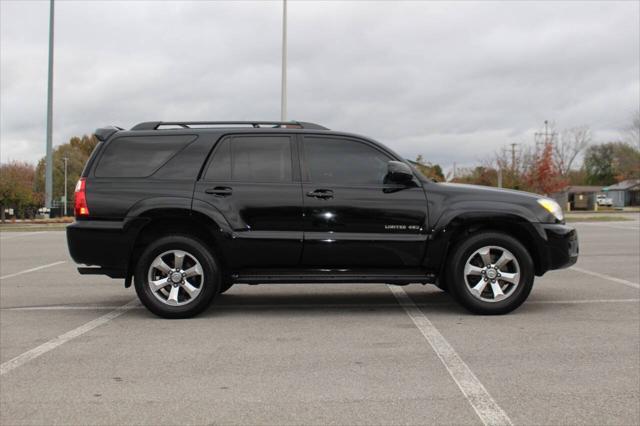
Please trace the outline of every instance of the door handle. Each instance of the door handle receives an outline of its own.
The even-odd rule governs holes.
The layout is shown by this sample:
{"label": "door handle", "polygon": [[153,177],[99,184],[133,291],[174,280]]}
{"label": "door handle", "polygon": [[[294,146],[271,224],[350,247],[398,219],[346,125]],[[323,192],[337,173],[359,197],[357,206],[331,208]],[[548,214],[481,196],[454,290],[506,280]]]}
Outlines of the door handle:
{"label": "door handle", "polygon": [[228,187],[221,187],[219,186],[217,187],[205,189],[205,193],[214,195],[219,197],[223,197],[227,196],[232,195],[232,188]]}
{"label": "door handle", "polygon": [[333,192],[332,190],[322,189],[319,189],[305,193],[307,197],[312,197],[320,199],[328,199],[333,198]]}

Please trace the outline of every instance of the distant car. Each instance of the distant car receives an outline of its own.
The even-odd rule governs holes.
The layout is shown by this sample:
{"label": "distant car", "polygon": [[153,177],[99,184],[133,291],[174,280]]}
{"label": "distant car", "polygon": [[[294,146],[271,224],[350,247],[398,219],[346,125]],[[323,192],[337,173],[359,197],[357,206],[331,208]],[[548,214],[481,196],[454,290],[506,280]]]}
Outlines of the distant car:
{"label": "distant car", "polygon": [[101,274],[124,279],[127,287],[133,280],[140,300],[155,314],[172,318],[193,316],[204,309],[212,299],[236,283],[386,283],[390,284],[433,283],[452,294],[464,307],[479,314],[504,314],[520,306],[530,293],[535,276],[574,264],[579,256],[576,229],[565,224],[561,208],[555,201],[535,194],[469,185],[438,183],[426,179],[397,154],[369,138],[329,130],[311,122],[147,122],[126,131],[115,127],[96,130],[96,137],[100,141],[84,169],[75,191],[75,222],[66,228],[71,257],[83,266],[78,269],[82,274]]}
{"label": "distant car", "polygon": [[597,195],[597,205],[600,206],[606,206],[610,207],[614,204],[613,203],[612,199],[607,196],[603,194],[599,194],[601,195]]}

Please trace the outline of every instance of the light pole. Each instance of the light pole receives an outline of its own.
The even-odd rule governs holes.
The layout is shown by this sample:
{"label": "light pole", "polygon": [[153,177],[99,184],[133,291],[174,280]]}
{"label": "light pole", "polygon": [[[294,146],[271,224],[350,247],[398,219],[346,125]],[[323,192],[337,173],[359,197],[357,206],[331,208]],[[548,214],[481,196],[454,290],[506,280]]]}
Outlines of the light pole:
{"label": "light pole", "polygon": [[67,216],[67,202],[68,204],[67,198],[68,200],[67,193],[67,173],[68,157],[63,157],[64,165],[64,216]]}
{"label": "light pole", "polygon": [[283,18],[282,22],[283,26],[282,31],[282,70],[281,93],[281,121],[286,121],[287,111],[287,42],[287,0],[283,0]]}
{"label": "light pole", "polygon": [[45,207],[50,209],[52,205],[53,172],[52,157],[52,118],[53,96],[53,61],[54,39],[54,0],[50,0],[49,39],[48,64],[48,82],[47,105],[46,141],[45,199]]}

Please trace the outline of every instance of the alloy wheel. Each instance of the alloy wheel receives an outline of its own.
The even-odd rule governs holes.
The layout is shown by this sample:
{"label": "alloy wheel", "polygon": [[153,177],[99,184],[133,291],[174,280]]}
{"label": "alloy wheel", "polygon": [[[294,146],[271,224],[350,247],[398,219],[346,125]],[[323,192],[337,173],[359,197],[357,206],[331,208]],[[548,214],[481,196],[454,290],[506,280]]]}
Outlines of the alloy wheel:
{"label": "alloy wheel", "polygon": [[520,283],[520,266],[515,256],[508,250],[502,247],[496,246],[485,246],[473,252],[466,261],[463,274],[465,282],[471,294],[476,298],[484,302],[497,302],[506,299],[512,295]]}

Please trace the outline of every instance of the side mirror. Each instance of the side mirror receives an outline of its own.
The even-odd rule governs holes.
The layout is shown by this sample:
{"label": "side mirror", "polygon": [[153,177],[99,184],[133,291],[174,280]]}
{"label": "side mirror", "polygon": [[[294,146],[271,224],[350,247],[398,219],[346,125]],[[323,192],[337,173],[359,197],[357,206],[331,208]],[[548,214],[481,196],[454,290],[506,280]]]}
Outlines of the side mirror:
{"label": "side mirror", "polygon": [[414,176],[410,167],[406,164],[402,162],[398,161],[388,161],[388,170],[385,181],[398,184],[407,184],[413,180]]}

